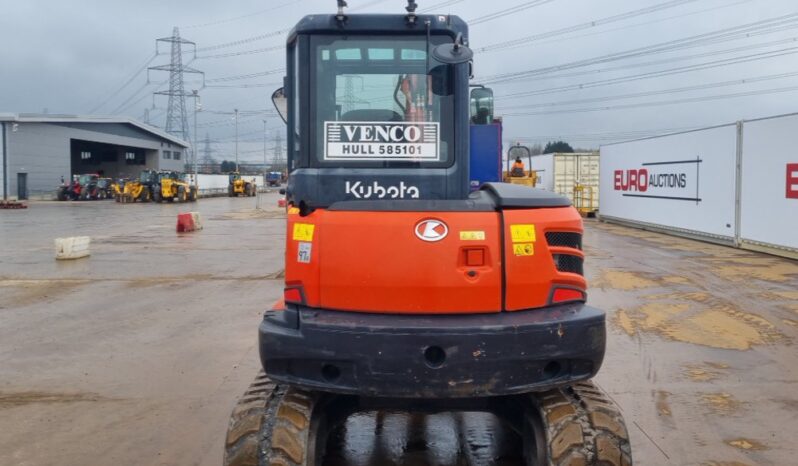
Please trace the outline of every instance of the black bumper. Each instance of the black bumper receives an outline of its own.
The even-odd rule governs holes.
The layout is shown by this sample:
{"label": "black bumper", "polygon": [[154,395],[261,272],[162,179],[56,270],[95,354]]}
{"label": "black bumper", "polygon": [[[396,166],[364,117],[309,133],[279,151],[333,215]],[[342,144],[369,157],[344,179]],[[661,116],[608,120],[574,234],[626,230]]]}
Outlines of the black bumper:
{"label": "black bumper", "polygon": [[280,311],[267,311],[259,329],[260,355],[264,369],[274,380],[329,392],[380,397],[457,398],[506,395],[542,390],[590,378],[599,371],[605,351],[606,333],[604,311],[582,304],[572,304],[525,311],[490,314],[422,316],[371,314],[331,311],[292,306]]}

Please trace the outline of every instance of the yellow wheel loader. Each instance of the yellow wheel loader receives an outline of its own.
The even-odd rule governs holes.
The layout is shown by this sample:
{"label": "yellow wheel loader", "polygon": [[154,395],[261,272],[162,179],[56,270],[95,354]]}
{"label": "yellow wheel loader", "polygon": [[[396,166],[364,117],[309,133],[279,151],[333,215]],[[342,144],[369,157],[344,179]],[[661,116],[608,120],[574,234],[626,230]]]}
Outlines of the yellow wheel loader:
{"label": "yellow wheel loader", "polygon": [[237,197],[240,195],[250,197],[255,195],[257,191],[257,187],[254,179],[250,182],[242,178],[240,172],[233,172],[229,174],[228,197]]}
{"label": "yellow wheel loader", "polygon": [[157,202],[162,202],[165,200],[169,202],[192,202],[197,200],[197,186],[192,185],[187,182],[185,174],[181,174],[173,171],[162,171],[157,173],[153,187],[153,199]]}

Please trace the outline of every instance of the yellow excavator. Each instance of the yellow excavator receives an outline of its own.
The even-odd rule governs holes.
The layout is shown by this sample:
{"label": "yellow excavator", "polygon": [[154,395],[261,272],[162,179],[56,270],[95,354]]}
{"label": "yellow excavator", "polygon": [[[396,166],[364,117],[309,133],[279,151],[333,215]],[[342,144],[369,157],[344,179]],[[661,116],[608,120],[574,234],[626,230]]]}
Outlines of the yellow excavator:
{"label": "yellow excavator", "polygon": [[[536,186],[538,176],[536,171],[531,169],[531,152],[528,147],[522,146],[519,142],[508,149],[507,158],[507,168],[503,175],[503,182],[532,187]],[[526,159],[528,164],[525,170],[522,160]]]}
{"label": "yellow excavator", "polygon": [[255,196],[257,189],[256,183],[254,181],[250,182],[242,178],[240,172],[232,172],[229,174],[228,197],[238,197],[240,194],[248,197]]}

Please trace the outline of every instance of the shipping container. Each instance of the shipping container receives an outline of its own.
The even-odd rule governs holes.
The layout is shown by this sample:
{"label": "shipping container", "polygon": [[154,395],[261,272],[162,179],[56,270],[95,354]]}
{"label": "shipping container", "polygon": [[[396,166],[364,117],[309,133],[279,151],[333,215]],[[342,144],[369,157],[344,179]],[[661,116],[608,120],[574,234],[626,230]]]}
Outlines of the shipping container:
{"label": "shipping container", "polygon": [[640,227],[798,259],[798,157],[795,150],[798,145],[798,113],[738,122],[648,138],[605,145],[601,147],[601,184],[602,200],[601,219]]}
{"label": "shipping container", "polygon": [[533,156],[531,160],[531,169],[536,171],[538,176],[536,187],[567,196],[578,209],[585,214],[591,214],[599,209],[599,153],[589,153],[552,153]]}

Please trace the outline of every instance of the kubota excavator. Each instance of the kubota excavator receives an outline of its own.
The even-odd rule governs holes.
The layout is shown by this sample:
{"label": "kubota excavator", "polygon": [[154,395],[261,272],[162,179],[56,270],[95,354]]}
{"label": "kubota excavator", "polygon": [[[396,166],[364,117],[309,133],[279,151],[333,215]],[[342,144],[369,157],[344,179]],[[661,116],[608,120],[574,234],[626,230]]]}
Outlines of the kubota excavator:
{"label": "kubota excavator", "polygon": [[472,59],[466,23],[454,15],[416,15],[416,3],[409,0],[405,15],[348,15],[341,0],[337,14],[305,16],[288,35],[286,84],[271,96],[288,127],[287,225],[284,297],[263,315],[259,328],[259,348],[263,369],[233,410],[226,440],[224,465],[320,466],[325,453],[326,435],[351,413],[375,407],[436,412],[456,410],[488,411],[500,416],[522,441],[526,465],[632,464],[630,446],[623,418],[608,396],[590,380],[603,364],[606,336],[605,313],[586,304],[586,281],[583,274],[582,219],[565,197],[519,185],[490,182],[469,194],[469,80]]}

